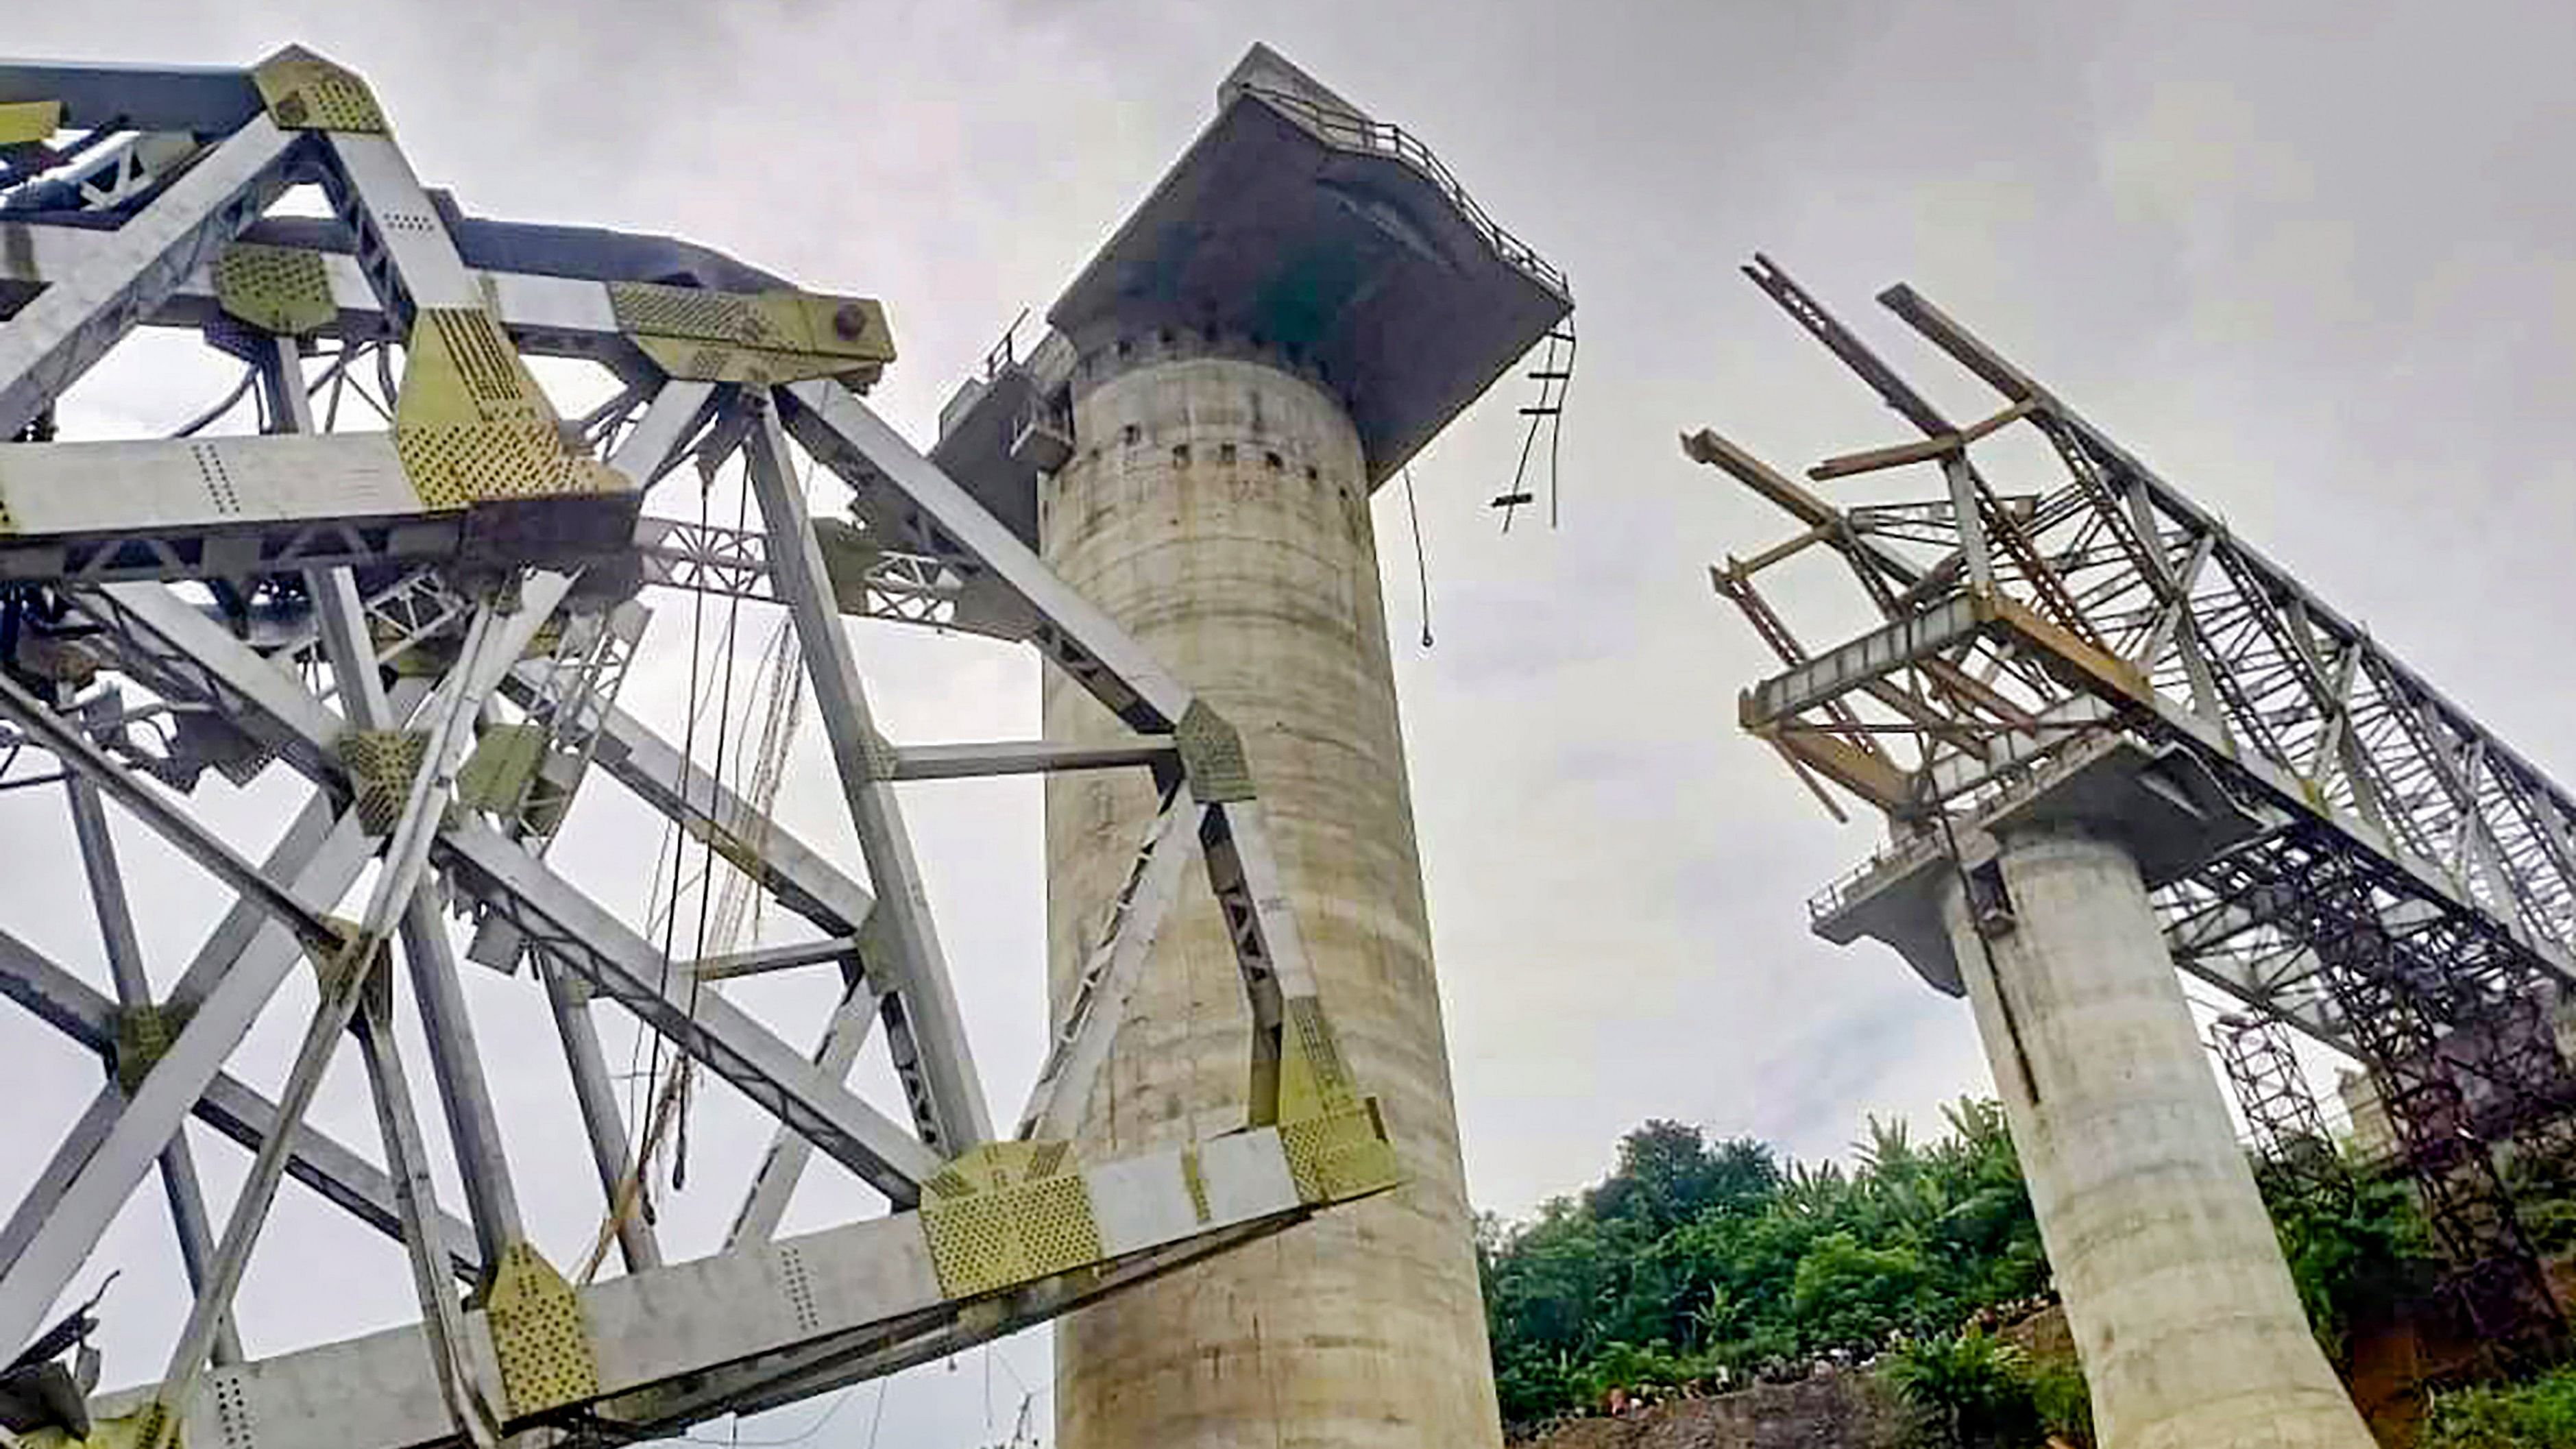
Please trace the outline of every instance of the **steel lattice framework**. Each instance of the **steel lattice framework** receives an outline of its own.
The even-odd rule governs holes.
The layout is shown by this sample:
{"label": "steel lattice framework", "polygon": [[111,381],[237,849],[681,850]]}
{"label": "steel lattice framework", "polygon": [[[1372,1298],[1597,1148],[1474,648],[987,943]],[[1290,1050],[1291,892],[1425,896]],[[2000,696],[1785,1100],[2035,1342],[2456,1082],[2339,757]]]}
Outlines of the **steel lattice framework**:
{"label": "steel lattice framework", "polygon": [[2275,1018],[2228,1013],[2213,1023],[2210,1041],[2245,1121],[2257,1157],[2287,1177],[2300,1192],[2323,1202],[2348,1201],[2354,1185],[2299,1063],[2286,1026]]}
{"label": "steel lattice framework", "polygon": [[[2143,862],[2176,965],[2250,1007],[2368,1064],[2454,1255],[2514,1284],[2472,1296],[2554,1320],[2487,1146],[2561,1121],[2576,1093],[2546,1023],[2576,964],[2576,802],[2525,757],[2066,403],[1903,284],[1879,302],[2000,396],[1996,412],[1963,425],[1943,413],[1766,257],[1744,271],[1921,437],[1827,460],[1796,481],[1711,430],[1685,436],[1682,447],[1793,516],[1801,531],[1776,546],[1712,570],[1717,591],[1736,605],[1785,667],[1743,695],[1741,718],[1841,815],[1828,783],[1885,812],[1892,844],[1810,906],[1820,932],[1853,940],[1863,899],[1932,861],[1975,852],[1976,823],[2080,778],[2115,748],[2143,751],[2176,818],[2234,822],[2223,845]],[[1818,549],[1838,559],[1881,624],[1829,648],[1809,648],[1761,589],[1760,575]],[[2055,466],[2027,482],[1992,476],[1998,434],[2035,430]],[[1960,990],[1947,938],[1907,941],[1908,959],[1944,990]],[[1875,501],[1829,502],[1809,482],[1872,491]]]}
{"label": "steel lattice framework", "polygon": [[[859,399],[893,352],[874,302],[808,294],[710,252],[661,239],[478,220],[420,186],[359,77],[294,48],[246,71],[0,64],[0,308],[0,668],[0,741],[57,759],[113,971],[106,991],[0,928],[0,991],[102,1057],[109,1077],[0,1230],[0,1357],[0,1417],[33,1444],[63,1443],[102,1419],[136,1449],[189,1439],[230,1449],[485,1444],[540,1424],[619,1442],[789,1400],[949,1353],[1395,1183],[1394,1156],[1323,1015],[1233,731]],[[894,786],[907,780],[1071,769],[1147,769],[1164,799],[1025,1108],[999,1133],[989,1116]],[[671,1265],[640,1214],[614,1219],[625,1274],[575,1288],[529,1244],[460,984],[447,902],[472,914],[467,960],[517,972],[556,1025],[606,1198],[631,1197],[636,1167],[592,1015],[621,1009],[776,1118],[775,1137],[717,1256]],[[790,618],[867,869],[855,880],[616,704],[647,617],[645,584],[775,602]],[[1069,1148],[1146,953],[1195,858],[1228,919],[1252,1010],[1247,1121],[1237,1131],[1135,1159],[1083,1162]],[[1076,749],[1025,741],[898,748],[880,737],[841,621],[847,614],[1028,642],[1135,729],[1132,744]],[[676,823],[821,939],[680,963],[546,864],[549,841],[603,777]],[[227,1314],[271,1201],[290,1176],[401,1245],[419,1291],[419,1325],[244,1363]],[[69,1328],[44,1332],[104,1228],[158,1164],[196,1297],[161,1384],[93,1400]],[[53,402],[135,327],[190,329],[245,365],[243,387],[171,440],[58,441]],[[154,992],[105,823],[111,800],[239,895],[173,988]],[[248,859],[202,819],[189,792],[210,772],[236,783],[279,770],[309,782],[310,798],[265,859]],[[271,1099],[226,1067],[282,981],[311,959],[323,986],[283,1092]],[[704,983],[800,967],[837,973],[841,1002],[815,1040],[795,1041]],[[418,1011],[465,1194],[461,1218],[435,1200],[418,1113],[390,1032],[396,1010]],[[649,490],[683,463],[742,469],[762,526],[752,532],[649,515]],[[815,1153],[873,1185],[891,1212],[798,1238],[775,1236],[790,1193]],[[318,1131],[307,1111],[342,1040],[358,1043],[381,1133],[381,1157]],[[179,1129],[192,1116],[256,1155],[229,1222],[211,1220]],[[616,394],[582,417],[560,417],[521,359],[575,358],[613,374]],[[904,1087],[904,1111],[882,1113],[844,1083],[873,1037]],[[853,522],[808,517],[799,455],[851,489]],[[319,186],[333,218],[264,215],[298,185]],[[204,431],[247,397],[259,434]],[[388,986],[397,947],[408,984],[399,1009]]]}

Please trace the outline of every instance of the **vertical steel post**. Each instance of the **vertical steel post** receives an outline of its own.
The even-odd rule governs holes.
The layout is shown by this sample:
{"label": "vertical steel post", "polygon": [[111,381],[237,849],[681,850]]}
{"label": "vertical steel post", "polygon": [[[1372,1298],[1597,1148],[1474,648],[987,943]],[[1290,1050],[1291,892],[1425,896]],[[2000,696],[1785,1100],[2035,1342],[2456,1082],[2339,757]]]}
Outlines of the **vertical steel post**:
{"label": "vertical steel post", "polygon": [[[82,856],[119,1006],[125,1012],[149,1011],[155,1005],[102,800],[95,784],[77,773],[68,773],[65,782],[74,828]],[[212,1232],[183,1125],[172,1133],[159,1158],[159,1168],[186,1277],[193,1293],[203,1288],[213,1251]],[[232,1315],[228,1312],[216,1325],[211,1359],[219,1366],[240,1361],[243,1353]]]}
{"label": "vertical steel post", "polygon": [[883,970],[913,1034],[931,1107],[927,1127],[941,1139],[931,1144],[950,1156],[993,1136],[922,882],[892,783],[874,761],[884,753],[830,587],[802,493],[788,470],[786,438],[774,405],[763,405],[745,441],[747,472],[768,533],[773,590],[787,608],[798,637],[876,896],[872,923],[887,949],[867,960],[871,972]]}
{"label": "vertical steel post", "polygon": [[[498,1262],[504,1248],[524,1237],[517,1200],[450,939],[433,897],[423,890],[404,905],[400,931],[406,967],[417,996],[435,1078],[480,1249],[487,1264]],[[353,575],[346,567],[309,572],[307,581],[346,719],[358,730],[389,730],[399,727],[380,676]],[[274,431],[301,433],[312,425],[293,339],[272,336],[259,362]]]}
{"label": "vertical steel post", "polygon": [[616,1215],[615,1232],[622,1259],[630,1272],[659,1267],[662,1262],[655,1233],[640,1211],[619,1212],[619,1201],[629,1175],[638,1171],[613,1083],[589,1007],[589,989],[543,948],[532,948],[527,952],[546,991],[549,1005],[568,1064],[576,1098],[608,1210]]}

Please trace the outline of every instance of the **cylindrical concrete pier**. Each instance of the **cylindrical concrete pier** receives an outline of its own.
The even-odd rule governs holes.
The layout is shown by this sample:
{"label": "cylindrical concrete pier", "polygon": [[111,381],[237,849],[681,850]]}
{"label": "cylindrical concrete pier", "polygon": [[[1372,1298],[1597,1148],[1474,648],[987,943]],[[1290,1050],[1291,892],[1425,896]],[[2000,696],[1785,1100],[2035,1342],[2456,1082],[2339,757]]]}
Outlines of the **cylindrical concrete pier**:
{"label": "cylindrical concrete pier", "polygon": [[2039,1226],[2089,1382],[2103,1449],[2368,1449],[2374,1442],[2313,1337],[2190,1015],[2135,861],[2118,843],[2061,828],[2005,835],[1999,864],[2013,923],[1980,941],[1956,886],[1942,906],[2031,1194]]}
{"label": "cylindrical concrete pier", "polygon": [[[1325,387],[1250,340],[1162,330],[1098,343],[1073,378],[1075,456],[1040,492],[1044,558],[1240,730],[1325,1005],[1363,1090],[1379,1095],[1408,1185],[1075,1314],[1058,1326],[1057,1443],[1069,1449],[1472,1449],[1500,1438],[1385,629],[1362,448],[1345,409]],[[1196,874],[1164,928],[1097,1097],[1085,1148],[1121,1154],[1241,1124],[1250,1027],[1232,950],[1203,877]],[[1051,778],[1046,794],[1051,981],[1059,1010],[1154,807],[1141,776],[1102,773]],[[1118,738],[1122,728],[1086,693],[1051,675],[1044,695],[1047,737],[1071,742]]]}

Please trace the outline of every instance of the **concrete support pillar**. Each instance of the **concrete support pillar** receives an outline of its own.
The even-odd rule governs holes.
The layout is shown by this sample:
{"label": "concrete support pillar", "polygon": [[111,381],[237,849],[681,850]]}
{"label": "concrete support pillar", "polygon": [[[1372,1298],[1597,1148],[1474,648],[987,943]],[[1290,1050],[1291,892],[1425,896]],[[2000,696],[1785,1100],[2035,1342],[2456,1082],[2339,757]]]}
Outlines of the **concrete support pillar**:
{"label": "concrete support pillar", "polygon": [[[1058,1444],[1077,1449],[1474,1449],[1499,1437],[1380,592],[1361,442],[1333,394],[1251,340],[1163,330],[1097,345],[1073,379],[1075,457],[1040,490],[1044,558],[1234,724],[1243,737],[1284,877],[1342,1046],[1366,1090],[1379,1095],[1409,1185],[1072,1315],[1058,1331]],[[1250,1032],[1232,950],[1203,877],[1195,876],[1164,928],[1091,1112],[1086,1149],[1122,1155],[1241,1122]],[[1051,776],[1046,788],[1051,980],[1059,1010],[1154,808],[1140,775],[1103,773]],[[1050,676],[1044,701],[1047,737],[1072,742],[1117,739],[1123,729],[1086,693]]]}
{"label": "concrete support pillar", "polygon": [[1957,885],[1944,892],[1942,909],[2034,1202],[2039,1227],[2086,1371],[2103,1449],[2368,1449],[2374,1442],[2313,1338],[2186,1004],[2134,858],[2113,840],[2063,827],[2006,832],[1998,865],[2012,923],[1980,940]]}

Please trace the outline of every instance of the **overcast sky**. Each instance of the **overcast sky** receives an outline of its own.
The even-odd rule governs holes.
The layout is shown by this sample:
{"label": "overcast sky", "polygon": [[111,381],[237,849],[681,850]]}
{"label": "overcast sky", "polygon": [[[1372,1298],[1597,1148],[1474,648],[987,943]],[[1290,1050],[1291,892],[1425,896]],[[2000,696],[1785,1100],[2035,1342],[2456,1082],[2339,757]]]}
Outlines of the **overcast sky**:
{"label": "overcast sky", "polygon": [[[1518,447],[1517,386],[1464,415],[1416,463],[1437,645],[1425,651],[1401,495],[1381,494],[1378,521],[1471,1186],[1479,1204],[1515,1216],[1600,1174],[1618,1133],[1652,1115],[1762,1136],[1804,1156],[1841,1152],[1865,1112],[1915,1116],[1988,1083],[1965,1013],[1875,947],[1840,952],[1805,935],[1803,899],[1869,851],[1871,828],[1836,829],[1770,755],[1735,733],[1733,698],[1768,662],[1706,583],[1705,563],[1784,536],[1775,516],[1675,450],[1675,433],[1710,424],[1787,468],[1906,433],[1734,270],[1757,247],[1773,255],[1960,416],[1988,399],[1868,301],[1905,279],[2093,416],[2546,766],[2575,773],[2562,624],[2573,517],[2564,402],[2576,388],[2576,103],[2565,83],[2576,9],[2562,4],[1860,3],[1597,4],[683,3],[92,4],[11,15],[6,46],[29,55],[240,65],[299,40],[367,74],[418,171],[478,214],[677,233],[822,289],[884,297],[903,350],[879,405],[926,444],[938,404],[1023,305],[1043,307],[1211,114],[1213,86],[1252,40],[1265,39],[1348,97],[1425,138],[1491,212],[1571,275],[1584,347],[1563,437],[1563,528],[1498,527],[1488,510]],[[1035,789],[1003,784],[918,787],[907,801],[999,1110],[1015,1107],[1040,1050],[1042,906]],[[595,1215],[542,1009],[528,984],[479,973],[471,985],[542,1248],[560,1265],[580,1258]],[[378,1326],[410,1313],[400,1260],[291,1190],[241,1304],[255,1351]],[[1020,651],[861,627],[856,638],[892,737],[916,743],[1035,734],[1037,662]],[[993,1440],[1047,1369],[1042,1342],[908,1375],[886,1393],[882,1443],[943,1447]],[[9,795],[0,818],[16,840],[0,920],[105,982],[54,800]],[[110,1300],[111,1381],[151,1376],[182,1308],[155,1194],[144,1193],[100,1258],[131,1269]],[[26,1017],[0,1013],[0,1049],[14,1065],[0,1195],[12,1201],[95,1077]],[[222,378],[165,348],[107,364],[69,416],[91,436],[170,424]],[[670,1229],[682,1252],[710,1245],[763,1135],[754,1117],[711,1099]],[[156,977],[176,976],[215,902],[189,871],[128,832]],[[650,869],[649,822],[602,800],[558,852],[568,871],[632,909]],[[676,725],[689,604],[664,599],[634,699]],[[803,835],[847,850],[810,727],[781,814]],[[310,997],[295,985],[265,1020],[244,1074],[273,1083]],[[300,791],[276,780],[211,806],[259,845]],[[866,1445],[874,1388],[840,1403],[815,1443]],[[344,1071],[323,1120],[371,1145],[363,1093]],[[837,1221],[844,1180],[818,1173],[794,1221]],[[206,1175],[226,1195],[242,1154],[199,1140]],[[760,1004],[790,1021],[820,1004],[788,986]],[[743,1439],[802,1432],[822,1410],[794,1409]],[[745,614],[745,665],[770,620]]]}

